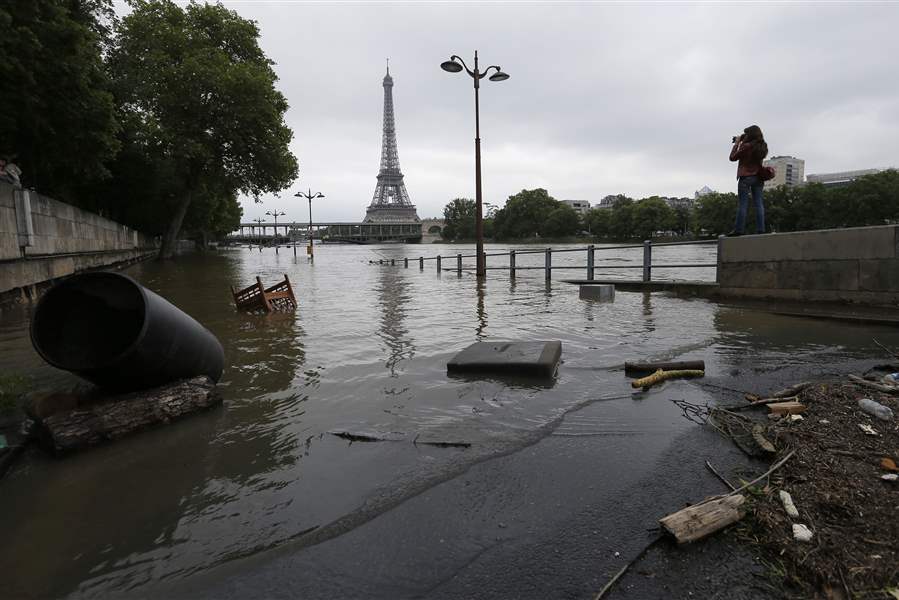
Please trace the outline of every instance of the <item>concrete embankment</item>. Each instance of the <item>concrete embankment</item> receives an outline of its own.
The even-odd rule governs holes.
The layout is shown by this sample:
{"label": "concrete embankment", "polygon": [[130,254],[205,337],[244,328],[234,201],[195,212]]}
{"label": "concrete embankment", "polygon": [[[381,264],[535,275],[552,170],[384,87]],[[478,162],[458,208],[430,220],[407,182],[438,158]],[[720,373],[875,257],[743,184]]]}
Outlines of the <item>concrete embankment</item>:
{"label": "concrete embankment", "polygon": [[12,185],[0,183],[0,301],[33,296],[38,287],[61,277],[86,270],[127,264],[153,256],[158,250],[154,239],[124,225],[28,190],[15,189]]}

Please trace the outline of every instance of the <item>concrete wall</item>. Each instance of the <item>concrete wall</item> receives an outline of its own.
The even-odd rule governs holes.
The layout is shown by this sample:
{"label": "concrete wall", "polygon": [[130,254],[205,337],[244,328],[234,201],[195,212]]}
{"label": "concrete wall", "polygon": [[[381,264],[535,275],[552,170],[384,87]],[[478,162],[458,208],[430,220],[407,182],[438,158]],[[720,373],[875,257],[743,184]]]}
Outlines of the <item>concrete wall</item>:
{"label": "concrete wall", "polygon": [[722,241],[718,279],[722,297],[767,298],[807,301],[847,302],[879,306],[899,307],[899,225],[826,230],[726,238]]}
{"label": "concrete wall", "polygon": [[154,254],[157,247],[155,240],[121,224],[33,192],[28,192],[30,211],[25,211],[20,191],[8,184],[0,183],[0,294],[22,289],[83,270],[133,261]]}

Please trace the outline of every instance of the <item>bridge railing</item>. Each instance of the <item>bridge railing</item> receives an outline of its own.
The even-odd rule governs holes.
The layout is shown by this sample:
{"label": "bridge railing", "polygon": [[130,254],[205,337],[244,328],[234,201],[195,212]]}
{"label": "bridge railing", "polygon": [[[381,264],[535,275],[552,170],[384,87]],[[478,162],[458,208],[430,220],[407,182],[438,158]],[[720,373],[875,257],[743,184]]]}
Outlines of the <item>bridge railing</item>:
{"label": "bridge railing", "polygon": [[[717,282],[721,253],[722,236],[717,239],[669,242],[655,242],[646,240],[640,244],[628,244],[605,246],[589,245],[585,247],[554,249],[550,247],[539,249],[510,250],[504,252],[484,253],[487,271],[509,271],[510,277],[514,278],[517,271],[544,270],[546,280],[551,280],[553,270],[584,271],[586,281],[594,281],[596,270],[619,269],[637,269],[642,271],[642,282],[652,282],[652,269],[687,268],[715,268]],[[716,247],[716,262],[688,262],[684,263],[654,262],[654,249],[681,246],[712,246]],[[417,260],[420,269],[424,270],[426,261],[435,261],[437,271],[456,271],[461,275],[464,270],[472,270],[472,266],[465,267],[463,259],[475,259],[477,254],[466,254],[459,253],[451,255],[440,255],[428,257],[420,256]],[[605,264],[596,266],[596,254],[627,249],[642,249],[642,262],[613,265]],[[553,264],[553,254],[584,253],[586,262],[582,265]],[[518,256],[541,254],[545,257],[542,265],[517,265]],[[494,259],[492,267],[489,259],[505,258],[504,264],[497,265]],[[444,259],[450,262],[455,261],[455,266],[443,267]],[[408,269],[410,261],[408,257],[403,259],[403,266]],[[390,261],[395,264],[396,258]]]}

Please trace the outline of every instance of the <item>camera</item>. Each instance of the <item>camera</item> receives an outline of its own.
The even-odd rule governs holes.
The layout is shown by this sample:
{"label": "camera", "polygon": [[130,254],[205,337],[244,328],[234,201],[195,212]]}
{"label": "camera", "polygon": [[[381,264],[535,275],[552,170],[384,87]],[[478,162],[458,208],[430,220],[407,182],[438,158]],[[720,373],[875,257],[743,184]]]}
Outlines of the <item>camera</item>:
{"label": "camera", "polygon": [[743,138],[743,134],[739,134],[732,137],[732,143],[735,143],[739,141]]}

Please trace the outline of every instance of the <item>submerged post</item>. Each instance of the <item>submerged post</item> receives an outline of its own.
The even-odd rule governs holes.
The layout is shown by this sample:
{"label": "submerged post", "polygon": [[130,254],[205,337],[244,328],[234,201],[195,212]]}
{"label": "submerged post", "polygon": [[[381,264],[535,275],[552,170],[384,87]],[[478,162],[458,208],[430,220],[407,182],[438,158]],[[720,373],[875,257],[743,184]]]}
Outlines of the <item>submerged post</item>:
{"label": "submerged post", "polygon": [[423,270],[424,268],[424,258],[420,256],[419,259],[419,264],[420,270]]}
{"label": "submerged post", "polygon": [[643,243],[643,276],[642,280],[645,282],[651,281],[651,255],[652,251],[651,244],[651,240],[645,240]]}
{"label": "submerged post", "polygon": [[516,254],[515,250],[510,250],[509,258],[510,268],[510,277],[514,279],[516,275]]}
{"label": "submerged post", "polygon": [[408,257],[404,257],[404,268],[408,268]]}
{"label": "submerged post", "polygon": [[720,234],[717,239],[717,246],[716,269],[716,283],[720,283],[720,279],[721,273],[723,242],[726,236]]}
{"label": "submerged post", "polygon": [[436,264],[438,273],[440,273],[442,269],[441,266],[441,257],[439,254],[436,258]]}
{"label": "submerged post", "polygon": [[589,245],[587,248],[587,280],[594,281],[594,259],[595,249],[593,245]]}
{"label": "submerged post", "polygon": [[457,255],[457,273],[460,277],[462,273],[462,254],[460,253],[458,254]]}
{"label": "submerged post", "polygon": [[545,252],[545,277],[547,281],[551,279],[552,263],[552,252],[551,248],[547,248]]}

